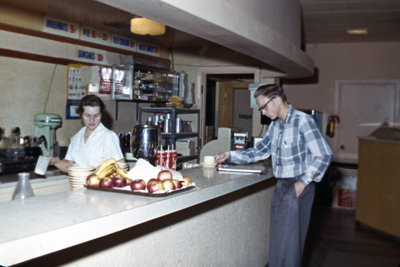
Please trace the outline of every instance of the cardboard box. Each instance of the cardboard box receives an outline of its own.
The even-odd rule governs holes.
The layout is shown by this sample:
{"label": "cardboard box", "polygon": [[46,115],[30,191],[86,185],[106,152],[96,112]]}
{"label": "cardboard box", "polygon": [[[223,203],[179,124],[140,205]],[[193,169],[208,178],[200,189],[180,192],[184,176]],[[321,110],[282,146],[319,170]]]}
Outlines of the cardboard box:
{"label": "cardboard box", "polygon": [[355,209],[356,205],[356,191],[355,189],[341,188],[336,187],[334,188],[333,197],[333,201],[332,205],[334,208],[338,208]]}

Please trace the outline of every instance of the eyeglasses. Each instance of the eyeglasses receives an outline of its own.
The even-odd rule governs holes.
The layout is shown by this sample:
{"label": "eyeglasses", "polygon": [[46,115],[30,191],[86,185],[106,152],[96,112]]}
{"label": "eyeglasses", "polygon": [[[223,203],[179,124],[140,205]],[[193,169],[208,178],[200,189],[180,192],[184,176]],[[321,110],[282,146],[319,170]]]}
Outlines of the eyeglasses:
{"label": "eyeglasses", "polygon": [[262,106],[258,108],[260,109],[257,109],[260,111],[266,108],[268,105],[275,97],[273,97],[268,101]]}

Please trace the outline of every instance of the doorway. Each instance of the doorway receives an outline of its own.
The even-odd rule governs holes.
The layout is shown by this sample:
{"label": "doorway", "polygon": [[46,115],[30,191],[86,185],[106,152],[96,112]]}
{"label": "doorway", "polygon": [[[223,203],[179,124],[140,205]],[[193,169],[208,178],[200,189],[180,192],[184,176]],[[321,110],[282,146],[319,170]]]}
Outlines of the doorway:
{"label": "doorway", "polygon": [[212,74],[206,76],[207,80],[205,114],[205,122],[206,134],[204,144],[216,138],[217,138],[218,130],[219,127],[226,127],[231,128],[236,132],[247,132],[250,137],[252,134],[252,114],[253,110],[250,106],[250,93],[248,89],[248,85],[254,82],[254,74]]}

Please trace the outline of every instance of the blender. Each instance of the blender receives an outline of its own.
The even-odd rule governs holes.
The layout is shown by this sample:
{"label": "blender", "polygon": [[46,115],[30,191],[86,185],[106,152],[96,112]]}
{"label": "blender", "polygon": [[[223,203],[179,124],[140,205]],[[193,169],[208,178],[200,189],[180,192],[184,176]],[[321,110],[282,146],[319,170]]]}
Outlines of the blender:
{"label": "blender", "polygon": [[42,155],[47,156],[54,156],[54,149],[56,142],[55,132],[56,128],[60,127],[62,123],[61,115],[56,114],[43,113],[35,115],[34,121],[35,125],[35,135],[39,140],[39,145],[42,151]]}

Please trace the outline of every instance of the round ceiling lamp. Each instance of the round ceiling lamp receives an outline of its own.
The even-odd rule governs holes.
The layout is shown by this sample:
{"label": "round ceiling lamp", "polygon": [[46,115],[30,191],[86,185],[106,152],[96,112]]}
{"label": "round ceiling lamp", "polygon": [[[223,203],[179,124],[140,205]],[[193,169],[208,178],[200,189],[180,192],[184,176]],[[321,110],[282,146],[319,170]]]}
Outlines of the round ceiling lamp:
{"label": "round ceiling lamp", "polygon": [[165,25],[159,23],[146,18],[142,18],[138,17],[136,18],[132,18],[131,21],[130,29],[132,33],[140,35],[153,35],[151,36],[161,35],[165,33],[166,29]]}

